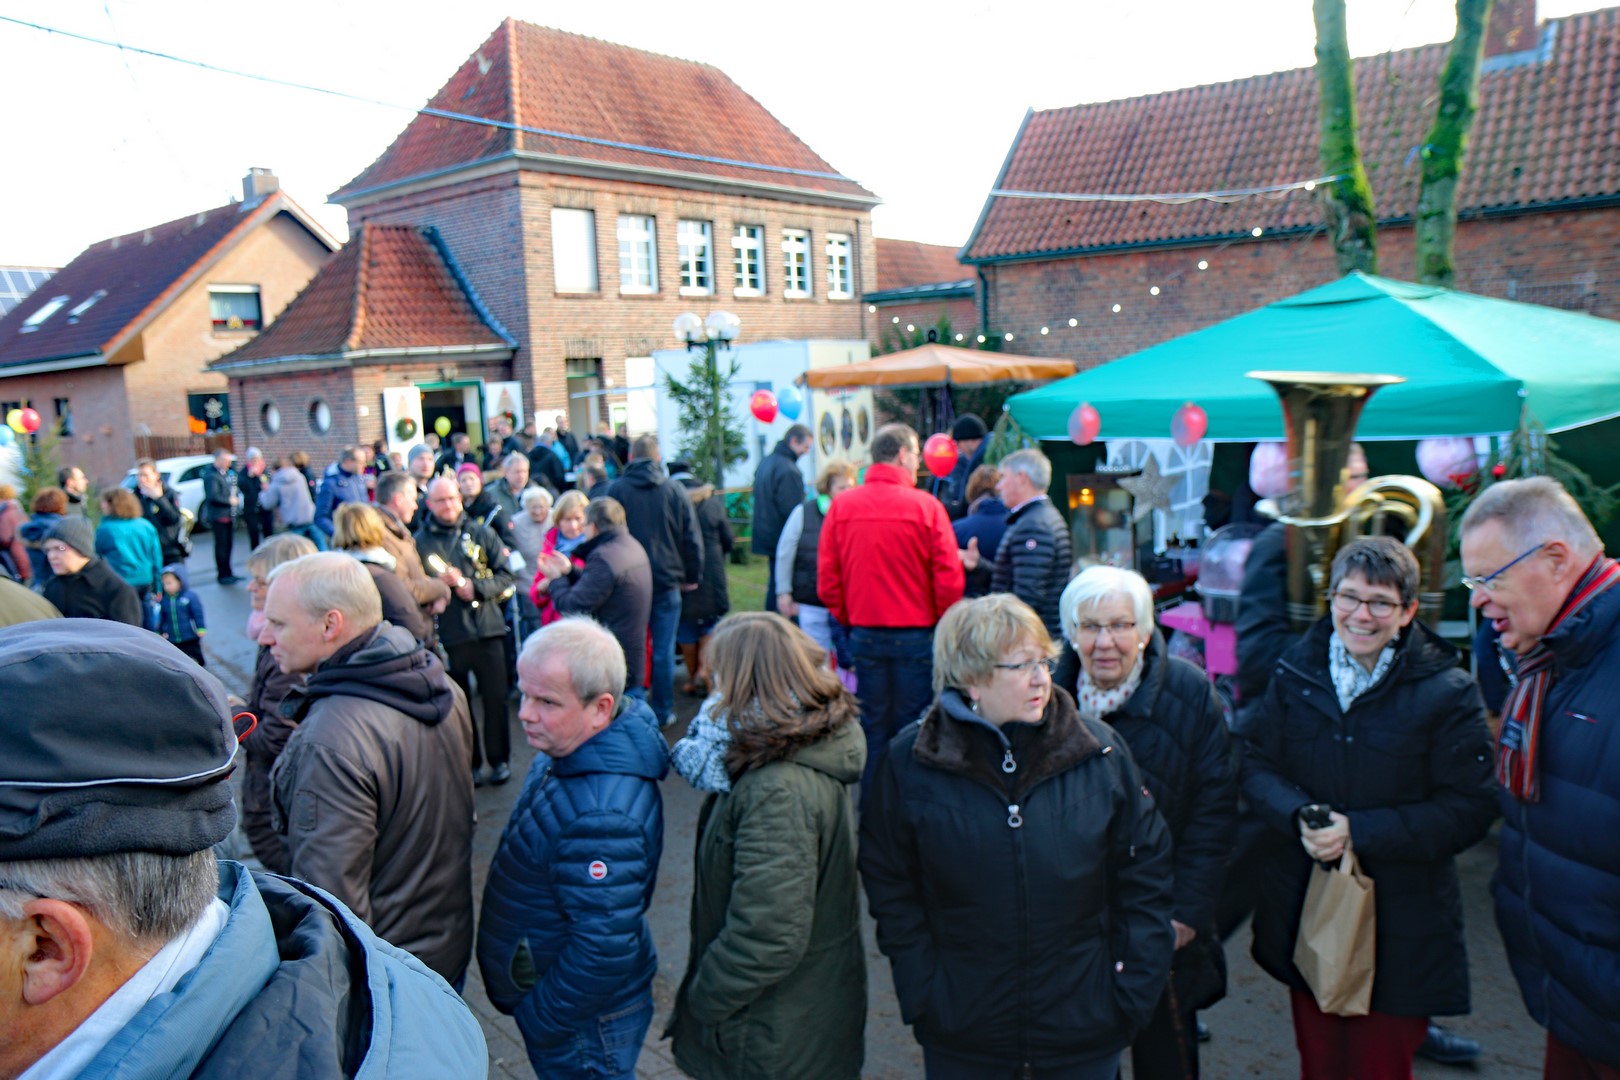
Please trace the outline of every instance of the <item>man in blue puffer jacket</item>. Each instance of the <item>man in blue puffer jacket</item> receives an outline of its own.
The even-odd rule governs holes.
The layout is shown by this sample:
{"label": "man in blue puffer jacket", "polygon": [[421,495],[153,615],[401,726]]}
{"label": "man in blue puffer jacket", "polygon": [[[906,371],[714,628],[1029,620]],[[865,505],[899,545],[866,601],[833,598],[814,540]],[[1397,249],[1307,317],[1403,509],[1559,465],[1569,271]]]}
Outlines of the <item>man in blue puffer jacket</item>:
{"label": "man in blue puffer jacket", "polygon": [[623,653],[612,633],[586,617],[561,618],[530,637],[517,664],[522,700],[519,715],[528,741],[539,751],[506,828],[487,879],[476,950],[489,999],[498,1009],[515,1016],[536,1073],[549,1079],[631,1077],[653,1013],[651,982],[658,966],[646,913],[651,902],[664,837],[660,782],[668,770],[668,748],[647,705],[624,695],[626,671]]}
{"label": "man in blue puffer jacket", "polygon": [[0,953],[17,960],[0,971],[0,1076],[235,1080],[240,1077],[482,1078],[487,1074],[488,1054],[479,1024],[455,992],[415,958],[377,938],[340,903],[314,886],[215,860],[212,849],[236,824],[229,777],[237,763],[237,739],[224,686],[152,633],[120,623],[67,619],[0,629],[0,700],[29,702],[29,708],[0,710],[0,743],[7,747],[6,779],[0,797]]}
{"label": "man in blue puffer jacket", "polygon": [[323,477],[316,500],[314,524],[329,539],[334,531],[334,517],[337,507],[345,503],[368,501],[368,491],[364,474],[365,452],[361,447],[348,447],[334,464],[328,467]]}

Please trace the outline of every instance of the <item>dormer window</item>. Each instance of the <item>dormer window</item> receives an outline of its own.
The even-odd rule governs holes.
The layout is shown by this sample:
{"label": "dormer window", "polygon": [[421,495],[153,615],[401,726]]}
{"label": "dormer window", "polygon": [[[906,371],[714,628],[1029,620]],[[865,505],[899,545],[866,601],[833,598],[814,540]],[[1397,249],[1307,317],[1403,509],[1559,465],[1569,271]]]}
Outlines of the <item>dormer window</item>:
{"label": "dormer window", "polygon": [[60,295],[52,298],[27,318],[19,329],[19,332],[26,333],[35,331],[57,311],[69,301],[70,297],[65,295]]}
{"label": "dormer window", "polygon": [[80,317],[96,304],[99,300],[107,295],[107,290],[98,290],[89,297],[75,306],[68,312],[67,319],[68,323],[77,323]]}
{"label": "dormer window", "polygon": [[212,328],[215,333],[229,333],[260,330],[261,324],[260,292],[258,286],[244,285],[214,285],[209,288],[210,311]]}

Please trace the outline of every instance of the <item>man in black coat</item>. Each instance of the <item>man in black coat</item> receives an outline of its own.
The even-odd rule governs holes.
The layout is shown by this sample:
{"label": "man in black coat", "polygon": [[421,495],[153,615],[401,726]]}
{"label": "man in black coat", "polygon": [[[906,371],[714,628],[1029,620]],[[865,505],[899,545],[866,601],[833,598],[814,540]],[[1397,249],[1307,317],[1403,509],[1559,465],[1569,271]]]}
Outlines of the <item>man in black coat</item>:
{"label": "man in black coat", "polygon": [[608,485],[604,494],[618,501],[624,509],[627,530],[644,548],[652,569],[652,677],[648,703],[661,725],[668,725],[673,719],[674,687],[674,645],[680,616],[682,591],[698,588],[702,580],[703,557],[701,533],[693,507],[683,485],[670,480],[662,465],[657,436],[645,435],[637,438],[631,448],[631,461],[620,478]]}
{"label": "man in black coat", "polygon": [[944,505],[953,521],[962,518],[967,513],[968,503],[966,492],[969,480],[974,470],[982,464],[987,445],[988,430],[983,420],[974,413],[966,413],[957,418],[951,429],[951,436],[957,445],[959,456],[956,464],[948,475],[934,482],[933,493]]}
{"label": "man in black coat", "polygon": [[646,551],[627,530],[624,508],[610,496],[591,501],[586,508],[585,532],[588,539],[571,553],[585,562],[583,569],[574,567],[571,558],[554,552],[541,558],[540,570],[544,577],[539,589],[550,594],[554,609],[562,615],[588,615],[611,631],[624,651],[627,667],[625,692],[645,700],[646,642],[653,596],[653,576]]}
{"label": "man in black coat", "polygon": [[43,594],[66,618],[104,619],[140,627],[145,627],[145,613],[137,591],[122,579],[95,551],[93,528],[85,518],[69,515],[58,520],[46,535],[43,547],[54,575],[44,587]]}
{"label": "man in black coat", "polygon": [[1051,482],[1051,463],[1040,450],[1026,449],[1011,453],[998,464],[999,476],[996,492],[1008,509],[1007,526],[996,553],[980,552],[972,539],[963,565],[993,556],[991,592],[1010,592],[1030,606],[1040,617],[1055,641],[1063,637],[1058,602],[1071,575],[1072,549],[1068,527],[1046,492]]}
{"label": "man in black coat", "polygon": [[238,583],[231,566],[235,521],[241,510],[241,500],[236,474],[232,467],[234,456],[228,449],[219,448],[214,453],[212,466],[204,471],[204,499],[202,505],[202,517],[208,523],[213,535],[217,582],[223,586]]}
{"label": "man in black coat", "polygon": [[777,611],[774,555],[786,519],[806,498],[804,481],[796,463],[813,445],[812,431],[804,424],[794,424],[757,469],[753,486],[753,523],[751,531],[751,549],[753,553],[765,556],[767,561],[767,580],[765,611]]}
{"label": "man in black coat", "polygon": [[433,476],[439,476],[448,472],[453,476],[461,465],[471,462],[477,464],[472,454],[470,438],[466,432],[456,432],[451,435],[447,446],[434,461]]}
{"label": "man in black coat", "polygon": [[[534,446],[527,454],[531,476],[535,481],[557,494],[570,487],[562,461],[552,448],[556,435],[548,428],[538,436]],[[574,464],[577,470],[580,463],[576,458]]]}
{"label": "man in black coat", "polygon": [[181,544],[180,535],[183,521],[176,492],[165,484],[152,458],[143,458],[137,464],[136,491],[144,516],[157,529],[164,564],[183,563],[189,552],[189,543]]}

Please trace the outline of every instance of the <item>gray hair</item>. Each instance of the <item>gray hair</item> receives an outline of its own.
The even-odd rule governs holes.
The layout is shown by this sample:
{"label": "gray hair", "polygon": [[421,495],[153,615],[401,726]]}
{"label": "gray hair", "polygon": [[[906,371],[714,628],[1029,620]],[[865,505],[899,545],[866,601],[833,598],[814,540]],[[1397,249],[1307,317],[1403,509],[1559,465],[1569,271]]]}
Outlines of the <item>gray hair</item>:
{"label": "gray hair", "polygon": [[245,453],[246,460],[255,460],[263,458],[263,453],[258,447],[249,447]]}
{"label": "gray hair", "polygon": [[1123,596],[1131,603],[1139,635],[1145,639],[1151,636],[1155,627],[1152,589],[1141,575],[1135,571],[1108,566],[1093,566],[1084,570],[1068,583],[1060,597],[1059,612],[1064,635],[1071,643],[1075,643],[1082,612],[1093,608],[1111,598]]}
{"label": "gray hair", "polygon": [[266,578],[270,584],[285,576],[293,582],[295,600],[308,617],[319,620],[329,611],[339,611],[349,626],[362,630],[375,626],[382,621],[381,597],[369,571],[357,560],[341,552],[319,552],[298,558],[275,567]]}
{"label": "gray hair", "polygon": [[1052,475],[1052,467],[1050,459],[1038,449],[1026,448],[1014,452],[1001,459],[997,466],[1002,473],[1015,472],[1025,477],[1038,491],[1045,492],[1050,486]]}
{"label": "gray hair", "polygon": [[501,467],[503,471],[516,462],[520,462],[527,468],[530,464],[527,456],[520,451],[512,451],[501,461]]}
{"label": "gray hair", "polygon": [[246,565],[250,575],[266,574],[275,567],[318,551],[317,546],[306,537],[296,533],[284,532],[267,538],[249,554]]}
{"label": "gray hair", "polygon": [[523,490],[520,500],[521,507],[526,510],[536,502],[545,501],[550,507],[552,497],[546,489],[538,487],[531,487]]}
{"label": "gray hair", "polygon": [[160,947],[193,925],[219,890],[217,858],[210,847],[187,855],[170,855],[139,851],[121,852],[77,858],[0,862],[0,916],[12,920],[22,919],[24,905],[35,897],[56,899],[82,906],[117,936],[136,943]]}
{"label": "gray hair", "polygon": [[531,661],[548,652],[558,653],[568,671],[575,694],[582,703],[589,703],[604,694],[612,695],[616,703],[624,693],[627,677],[627,666],[622,647],[610,631],[588,616],[575,615],[562,618],[533,633],[524,643],[519,662]]}
{"label": "gray hair", "polygon": [[1593,555],[1602,550],[1602,541],[1573,497],[1556,481],[1547,477],[1532,477],[1498,482],[1486,488],[1474,499],[1461,521],[1460,533],[1465,534],[1488,521],[1498,520],[1516,548],[1557,540],[1565,542],[1574,552]]}

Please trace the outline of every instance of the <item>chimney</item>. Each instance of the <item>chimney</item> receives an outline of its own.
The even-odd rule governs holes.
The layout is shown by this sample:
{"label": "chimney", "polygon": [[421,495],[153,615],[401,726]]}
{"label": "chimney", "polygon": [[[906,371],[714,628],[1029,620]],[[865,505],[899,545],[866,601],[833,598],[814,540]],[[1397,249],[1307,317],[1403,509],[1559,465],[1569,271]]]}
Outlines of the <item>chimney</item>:
{"label": "chimney", "polygon": [[1494,0],[1489,18],[1483,54],[1486,58],[1532,50],[1538,47],[1536,0]]}
{"label": "chimney", "polygon": [[243,180],[244,201],[242,209],[247,209],[258,204],[266,197],[279,190],[279,180],[271,169],[260,167],[252,167]]}

